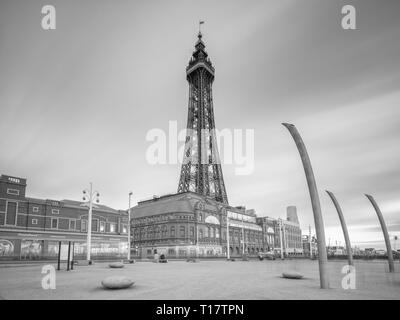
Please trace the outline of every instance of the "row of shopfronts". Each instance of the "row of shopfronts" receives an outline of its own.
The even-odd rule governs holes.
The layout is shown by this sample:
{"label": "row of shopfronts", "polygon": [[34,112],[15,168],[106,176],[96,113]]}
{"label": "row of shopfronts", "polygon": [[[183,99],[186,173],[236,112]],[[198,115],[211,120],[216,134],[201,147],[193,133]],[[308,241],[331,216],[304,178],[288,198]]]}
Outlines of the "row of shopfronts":
{"label": "row of shopfronts", "polygon": [[226,257],[226,251],[220,246],[206,246],[184,245],[176,245],[174,246],[152,246],[140,247],[132,248],[132,256],[136,258],[143,259],[143,258],[152,259],[156,253],[160,255],[162,254],[166,256],[166,258],[171,259],[177,258],[179,259],[199,257],[199,258],[214,257]]}
{"label": "row of shopfronts", "polygon": [[[71,242],[73,250],[73,255],[75,260],[82,260],[86,259],[86,237],[84,234],[80,235],[60,235],[49,233],[36,233],[31,231],[27,232],[9,232],[2,230],[0,236],[0,260],[52,260],[57,259],[60,242],[64,244]],[[128,247],[126,236],[122,237],[93,236],[91,246],[91,255],[92,259],[103,259],[126,258]]]}
{"label": "row of shopfronts", "polygon": [[[192,245],[178,245],[174,246],[170,246],[166,247],[162,246],[153,246],[137,247],[132,249],[132,256],[138,258],[153,258],[154,254],[163,254],[170,259],[178,258],[176,259],[193,258],[195,257],[200,258],[227,258],[227,253],[226,246],[216,245],[198,245],[200,246]],[[243,253],[249,256],[255,256],[264,251],[263,247],[254,249],[246,245],[244,248],[238,245],[236,246],[230,246],[230,250],[229,253],[230,257],[242,257]]]}
{"label": "row of shopfronts", "polygon": [[[87,246],[86,243],[86,235],[76,236],[59,235],[27,232],[5,232],[1,229],[0,234],[0,261],[5,260],[32,260],[53,259],[57,258],[59,245],[60,242],[66,244],[71,242],[73,246],[73,250],[75,259],[86,259]],[[93,236],[91,244],[91,257],[94,259],[118,258],[127,256],[128,249],[128,245],[126,236],[122,237],[105,237]]]}

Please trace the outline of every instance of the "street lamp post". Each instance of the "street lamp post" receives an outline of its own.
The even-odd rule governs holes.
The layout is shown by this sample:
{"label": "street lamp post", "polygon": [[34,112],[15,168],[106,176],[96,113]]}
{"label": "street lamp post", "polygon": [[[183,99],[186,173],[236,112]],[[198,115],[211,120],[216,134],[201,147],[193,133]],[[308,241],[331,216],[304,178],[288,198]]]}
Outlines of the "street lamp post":
{"label": "street lamp post", "polygon": [[128,217],[128,249],[127,258],[128,262],[130,261],[131,257],[131,197],[133,193],[132,190],[129,194],[129,200]]}
{"label": "street lamp post", "polygon": [[88,212],[87,235],[87,260],[90,265],[91,257],[91,242],[92,220],[92,215],[93,203],[94,199],[98,204],[99,202],[99,198],[100,194],[96,191],[93,191],[93,186],[91,181],[90,184],[90,188],[88,189],[83,190],[83,200],[88,202],[86,204],[89,208]]}
{"label": "street lamp post", "polygon": [[242,240],[243,238],[242,247],[242,254],[244,257],[245,251],[245,245],[244,230],[243,215],[242,216]]}
{"label": "street lamp post", "polygon": [[312,259],[312,244],[311,231],[311,227],[309,224],[309,239],[310,255],[310,259]]}
{"label": "street lamp post", "polygon": [[282,228],[282,222],[280,218],[278,221],[279,230],[280,242],[280,249],[281,257],[282,261],[284,259],[283,246]]}
{"label": "street lamp post", "polygon": [[228,214],[227,212],[226,223],[226,231],[227,247],[227,259],[230,260],[230,245],[229,240],[230,242],[229,235],[229,219]]}

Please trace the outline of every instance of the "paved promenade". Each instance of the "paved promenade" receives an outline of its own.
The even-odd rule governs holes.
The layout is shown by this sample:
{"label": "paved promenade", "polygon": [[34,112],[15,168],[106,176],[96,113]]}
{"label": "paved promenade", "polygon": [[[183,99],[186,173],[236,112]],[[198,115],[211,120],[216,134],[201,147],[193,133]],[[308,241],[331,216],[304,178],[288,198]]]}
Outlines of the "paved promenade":
{"label": "paved promenade", "polygon": [[[231,262],[223,261],[203,261],[190,263],[183,261],[171,261],[166,264],[158,264],[150,262],[139,262],[126,266],[122,269],[110,269],[107,263],[97,263],[91,266],[76,266],[73,271],[57,271],[56,276],[56,289],[43,290],[41,284],[43,275],[41,271],[42,265],[0,267],[0,299],[7,299],[400,299],[400,264],[396,261],[396,271],[393,275],[387,272],[387,261],[368,262],[364,261],[356,261],[356,289],[343,290],[341,283],[344,276],[341,271],[346,261],[329,261],[330,290],[319,290],[318,262],[309,260],[261,261],[256,260]],[[132,278],[136,284],[128,289],[113,291],[102,289],[101,280],[110,275],[123,275]],[[296,271],[303,274],[305,278],[301,280],[289,280],[281,277],[282,271]]]}

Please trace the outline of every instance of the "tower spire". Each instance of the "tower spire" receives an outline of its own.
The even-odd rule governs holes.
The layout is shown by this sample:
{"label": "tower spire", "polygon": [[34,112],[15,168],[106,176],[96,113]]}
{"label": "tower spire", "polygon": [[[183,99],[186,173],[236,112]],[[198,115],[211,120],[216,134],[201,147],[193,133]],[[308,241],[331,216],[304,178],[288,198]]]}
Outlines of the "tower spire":
{"label": "tower spire", "polygon": [[204,21],[200,20],[199,23],[199,31],[198,36],[200,39],[202,35],[201,32],[201,25],[204,24]]}

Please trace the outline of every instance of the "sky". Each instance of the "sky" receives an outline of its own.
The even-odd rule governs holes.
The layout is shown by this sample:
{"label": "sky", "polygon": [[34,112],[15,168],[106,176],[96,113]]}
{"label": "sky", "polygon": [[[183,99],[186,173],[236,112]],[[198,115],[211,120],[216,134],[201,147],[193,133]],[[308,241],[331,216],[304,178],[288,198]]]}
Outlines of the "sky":
{"label": "sky", "polygon": [[[180,163],[151,165],[146,159],[146,151],[151,143],[145,139],[147,134],[153,128],[167,130],[169,121],[177,121],[179,130],[186,127],[188,92],[185,70],[197,39],[198,21],[203,19],[202,31],[206,49],[216,70],[213,91],[215,121],[218,129],[253,129],[255,138],[254,171],[248,175],[235,175],[235,164],[222,166],[230,205],[254,208],[259,216],[285,217],[287,205],[296,205],[301,226],[306,234],[310,224],[314,234],[314,220],[304,172],[296,146],[282,122],[294,123],[302,136],[311,158],[321,201],[327,244],[344,244],[337,213],[325,190],[334,192],[342,207],[352,243],[360,247],[385,248],[376,214],[363,193],[372,194],[381,208],[391,236],[400,235],[400,18],[400,2],[395,0],[331,1],[306,0],[222,1],[153,0],[145,1],[78,0],[72,1],[2,0],[0,8],[0,173],[28,179],[27,196],[54,199],[80,199],[84,188],[92,181],[103,204],[119,209],[127,208],[129,191],[133,191],[134,202],[157,195],[177,192]],[[50,3],[56,8],[56,30],[43,30],[41,7]],[[356,30],[343,30],[341,7],[349,3],[356,8]]]}

